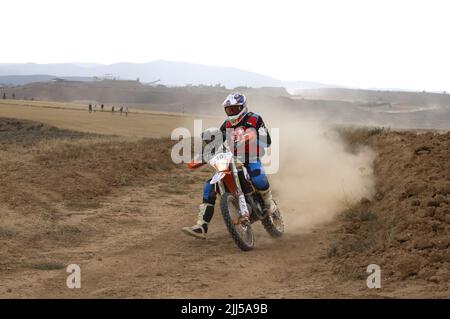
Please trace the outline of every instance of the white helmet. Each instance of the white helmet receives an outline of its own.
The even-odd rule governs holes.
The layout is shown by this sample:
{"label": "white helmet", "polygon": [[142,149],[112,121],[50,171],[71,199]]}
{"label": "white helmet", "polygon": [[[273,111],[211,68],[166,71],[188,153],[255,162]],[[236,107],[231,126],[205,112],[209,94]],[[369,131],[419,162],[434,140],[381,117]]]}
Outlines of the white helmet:
{"label": "white helmet", "polygon": [[245,95],[238,93],[230,93],[227,97],[223,103],[224,108],[229,120],[233,126],[238,124],[247,113],[248,112],[247,105],[247,99]]}

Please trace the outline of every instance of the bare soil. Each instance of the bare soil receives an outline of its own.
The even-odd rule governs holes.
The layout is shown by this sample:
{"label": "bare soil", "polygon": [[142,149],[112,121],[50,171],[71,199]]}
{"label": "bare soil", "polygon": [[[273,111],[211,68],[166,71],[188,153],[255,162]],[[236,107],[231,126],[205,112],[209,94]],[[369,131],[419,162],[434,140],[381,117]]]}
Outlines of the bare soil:
{"label": "bare soil", "polygon": [[[227,233],[218,209],[213,220],[208,240],[197,240],[186,236],[180,231],[181,227],[193,224],[201,197],[202,182],[212,173],[206,168],[192,172],[169,161],[171,141],[163,139],[141,139],[76,133],[31,122],[0,119],[0,127],[5,129],[0,137],[0,298],[118,297],[123,298],[193,298],[251,297],[264,298],[331,298],[448,297],[448,237],[449,231],[448,208],[448,181],[449,135],[405,133],[383,131],[358,137],[354,133],[348,134],[349,147],[357,147],[358,143],[369,143],[379,154],[376,164],[378,196],[373,200],[362,200],[361,206],[348,208],[355,213],[344,212],[340,219],[310,230],[289,232],[280,240],[273,240],[264,231],[261,225],[256,225],[257,249],[246,253],[240,251]],[[369,263],[378,263],[382,269],[382,289],[367,289],[365,269]],[[66,266],[73,263],[81,265],[82,289],[68,289],[66,285]],[[372,239],[369,244],[356,248],[355,239]],[[32,134],[23,133],[28,128]]]}
{"label": "bare soil", "polygon": [[394,283],[413,283],[417,285],[429,286],[430,291],[440,292],[449,297],[450,266],[450,133],[415,132],[397,132],[381,131],[363,136],[358,131],[350,133],[355,145],[362,141],[371,146],[377,151],[378,156],[375,162],[375,173],[377,180],[377,193],[372,201],[364,199],[357,205],[348,209],[341,214],[335,236],[328,253],[334,264],[334,273],[357,278],[366,276],[362,272],[365,266],[371,263],[379,264],[383,270],[384,280]]}

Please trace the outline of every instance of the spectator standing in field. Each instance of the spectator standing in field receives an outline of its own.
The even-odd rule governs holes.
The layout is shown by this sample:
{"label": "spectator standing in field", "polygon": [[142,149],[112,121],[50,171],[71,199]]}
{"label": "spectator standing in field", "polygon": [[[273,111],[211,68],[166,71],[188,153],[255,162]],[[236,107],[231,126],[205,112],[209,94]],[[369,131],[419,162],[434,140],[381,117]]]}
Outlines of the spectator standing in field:
{"label": "spectator standing in field", "polygon": [[123,110],[123,106],[121,107],[120,108],[120,115],[122,115]]}
{"label": "spectator standing in field", "polygon": [[101,112],[103,112],[104,108],[104,104],[101,104]]}
{"label": "spectator standing in field", "polygon": [[93,112],[92,111],[92,104],[89,104],[88,109],[89,107],[89,113]]}
{"label": "spectator standing in field", "polygon": [[113,105],[111,109],[112,113],[113,115],[115,111],[115,110],[114,106]]}

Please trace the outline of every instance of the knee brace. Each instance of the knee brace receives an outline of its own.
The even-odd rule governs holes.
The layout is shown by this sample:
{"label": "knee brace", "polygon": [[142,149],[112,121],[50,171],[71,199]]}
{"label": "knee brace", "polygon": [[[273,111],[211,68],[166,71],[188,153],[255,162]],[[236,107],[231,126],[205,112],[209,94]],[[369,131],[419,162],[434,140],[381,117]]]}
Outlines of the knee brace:
{"label": "knee brace", "polygon": [[264,171],[264,170],[260,162],[261,161],[258,161],[254,163],[249,163],[247,166],[252,183],[257,190],[262,191],[269,189],[269,183]]}

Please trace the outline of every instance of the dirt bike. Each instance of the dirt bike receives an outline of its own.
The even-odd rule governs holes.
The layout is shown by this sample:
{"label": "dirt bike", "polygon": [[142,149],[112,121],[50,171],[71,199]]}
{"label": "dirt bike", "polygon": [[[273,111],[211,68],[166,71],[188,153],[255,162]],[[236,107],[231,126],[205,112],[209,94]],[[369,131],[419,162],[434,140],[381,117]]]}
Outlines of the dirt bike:
{"label": "dirt bike", "polygon": [[284,224],[282,215],[278,206],[275,212],[270,214],[264,210],[264,203],[262,197],[252,184],[248,173],[244,165],[225,147],[224,151],[213,156],[208,163],[217,171],[209,183],[215,184],[216,190],[220,195],[220,206],[225,224],[234,241],[239,248],[244,251],[248,251],[254,248],[255,244],[252,226],[254,222],[261,221],[264,228],[270,236],[277,238],[282,236],[284,232]]}

